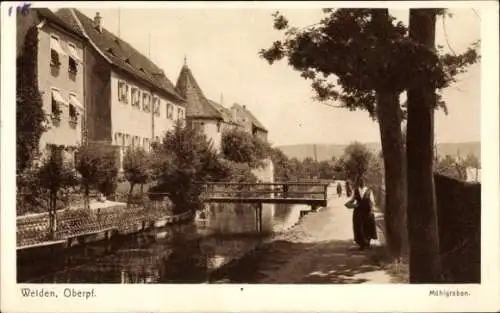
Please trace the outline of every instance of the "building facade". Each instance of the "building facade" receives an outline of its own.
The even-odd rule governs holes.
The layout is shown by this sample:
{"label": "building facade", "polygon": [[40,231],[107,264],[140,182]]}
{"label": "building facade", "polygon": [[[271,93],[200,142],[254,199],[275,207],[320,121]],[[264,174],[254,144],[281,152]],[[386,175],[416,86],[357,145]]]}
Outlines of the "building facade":
{"label": "building facade", "polygon": [[48,123],[48,129],[42,135],[40,139],[40,151],[43,158],[54,146],[65,147],[66,160],[72,161],[75,149],[81,144],[84,127],[85,110],[84,105],[85,101],[84,78],[85,66],[83,54],[86,39],[48,9],[42,8],[34,8],[26,15],[17,15],[17,51],[18,57],[23,49],[24,40],[29,28],[36,26],[38,39],[37,52],[37,67],[38,85],[43,102],[43,109],[46,115]]}
{"label": "building facade", "polygon": [[172,129],[177,121],[184,125],[186,116],[185,99],[176,91],[175,87],[165,74],[163,70],[129,44],[107,30],[103,26],[103,18],[99,13],[92,19],[75,9],[61,9],[55,13],[86,38],[88,42],[85,54],[85,63],[88,70],[85,76],[85,88],[87,95],[85,106],[87,110],[86,121],[86,139],[89,143],[111,145],[116,151],[120,169],[123,165],[123,157],[128,147],[142,147],[149,151],[152,142],[159,140],[167,131]]}

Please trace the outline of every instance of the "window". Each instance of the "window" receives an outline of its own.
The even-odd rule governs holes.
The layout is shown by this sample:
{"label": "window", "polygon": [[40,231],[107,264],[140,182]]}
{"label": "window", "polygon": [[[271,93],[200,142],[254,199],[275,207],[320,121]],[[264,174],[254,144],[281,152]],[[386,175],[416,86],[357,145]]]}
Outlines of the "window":
{"label": "window", "polygon": [[132,87],[131,90],[131,96],[132,106],[138,108],[140,108],[140,99],[141,91],[136,87]]}
{"label": "window", "polygon": [[167,118],[169,119],[173,119],[173,105],[171,103],[167,102]]}
{"label": "window", "polygon": [[118,99],[119,101],[124,103],[128,103],[128,91],[129,87],[127,83],[124,81],[118,81]]}
{"label": "window", "polygon": [[178,120],[182,120],[182,114],[183,116],[182,112],[183,113],[181,108],[178,108],[177,111],[177,118]]}
{"label": "window", "polygon": [[217,132],[219,132],[220,134],[221,128],[221,122],[217,122]]}
{"label": "window", "polygon": [[148,140],[147,138],[143,138],[143,149],[147,151],[148,151]]}
{"label": "window", "polygon": [[78,62],[81,62],[81,60],[77,53],[76,48],[72,43],[68,44],[69,51],[68,66],[68,71],[73,74],[76,74],[77,72],[77,66]]}
{"label": "window", "polygon": [[148,94],[144,92],[143,93],[143,110],[146,112],[151,112],[150,102],[151,100],[151,96]]}
{"label": "window", "polygon": [[154,115],[159,116],[160,116],[160,99],[157,97],[153,97],[153,109]]}
{"label": "window", "polygon": [[80,115],[79,111],[83,111],[84,109],[82,105],[77,98],[78,97],[74,94],[70,94],[69,101],[69,112],[70,122],[76,124],[78,120],[78,116]]}
{"label": "window", "polygon": [[60,57],[65,54],[64,50],[61,47],[59,42],[59,38],[55,36],[51,36],[50,41],[51,56],[51,60],[50,65],[55,67],[59,67],[61,64]]}
{"label": "window", "polygon": [[51,92],[52,99],[51,100],[51,110],[52,118],[60,121],[62,112],[61,105],[65,105],[66,101],[61,94],[58,89],[52,89]]}
{"label": "window", "polygon": [[69,112],[70,120],[71,122],[75,122],[77,121],[78,113],[74,105],[70,104],[69,107]]}

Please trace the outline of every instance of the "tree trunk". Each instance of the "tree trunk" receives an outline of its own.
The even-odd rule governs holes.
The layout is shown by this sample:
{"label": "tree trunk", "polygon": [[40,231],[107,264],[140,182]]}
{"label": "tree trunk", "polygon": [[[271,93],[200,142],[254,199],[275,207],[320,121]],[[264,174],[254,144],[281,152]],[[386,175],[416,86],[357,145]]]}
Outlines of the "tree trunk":
{"label": "tree trunk", "polygon": [[[408,227],[410,247],[410,283],[435,283],[441,281],[441,271],[437,215],[437,208],[435,194],[433,170],[434,124],[434,112],[436,101],[435,87],[424,81],[422,86],[408,90],[407,146],[408,201]],[[414,40],[423,44],[430,49],[434,49],[435,41],[435,29],[436,17],[433,9],[410,9],[410,37]]]}
{"label": "tree trunk", "polygon": [[90,189],[88,184],[85,184],[84,187],[84,208],[88,210],[90,209],[90,199],[89,193],[90,195]]}
{"label": "tree trunk", "polygon": [[397,258],[402,256],[405,228],[404,222],[405,198],[405,184],[403,168],[404,156],[404,151],[402,134],[401,129],[401,117],[399,113],[399,98],[397,93],[387,92],[377,92],[377,115],[381,136],[382,150],[384,158],[385,188],[385,209],[384,213],[386,229],[387,244],[392,257]]}
{"label": "tree trunk", "polygon": [[57,229],[57,224],[56,199],[56,195],[54,192],[50,192],[49,195],[49,235],[51,240],[55,240],[55,236]]}
{"label": "tree trunk", "polygon": [[135,185],[135,183],[130,183],[129,194],[128,196],[129,200],[130,201],[132,197],[133,192]]}

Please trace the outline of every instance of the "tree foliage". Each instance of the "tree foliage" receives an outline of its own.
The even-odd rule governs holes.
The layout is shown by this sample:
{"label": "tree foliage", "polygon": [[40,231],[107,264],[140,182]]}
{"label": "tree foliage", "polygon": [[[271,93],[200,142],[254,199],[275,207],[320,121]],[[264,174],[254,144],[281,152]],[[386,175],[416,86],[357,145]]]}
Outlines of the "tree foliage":
{"label": "tree foliage", "polygon": [[46,161],[45,159],[37,172],[37,181],[42,191],[48,196],[49,222],[49,232],[53,240],[57,229],[56,214],[58,200],[66,198],[67,200],[67,194],[63,193],[69,188],[77,185],[78,181],[76,174],[71,165],[64,161],[63,150],[59,147],[53,147]]}
{"label": "tree foliage", "polygon": [[475,155],[471,153],[469,153],[466,157],[464,161],[463,161],[465,166],[467,167],[471,167],[477,169],[481,168],[481,163],[479,158]]}
{"label": "tree foliage", "polygon": [[167,132],[161,144],[157,145],[154,152],[154,165],[155,169],[154,176],[158,184],[150,188],[150,192],[166,193],[174,205],[174,212],[179,213],[190,210],[195,210],[201,207],[200,197],[202,189],[199,183],[210,181],[221,181],[226,179],[231,175],[231,170],[221,159],[214,149],[211,142],[207,138],[198,128],[183,127],[178,122],[172,131]]}
{"label": "tree foliage", "polygon": [[288,181],[292,180],[293,175],[292,174],[292,170],[290,167],[290,163],[288,158],[283,151],[278,148],[272,148],[270,153],[271,159],[274,165],[274,173],[275,181],[281,182],[284,181]]}
{"label": "tree foliage", "polygon": [[374,158],[374,154],[364,145],[358,142],[354,142],[349,145],[345,148],[343,158],[342,156],[345,174],[348,179],[354,182],[359,178],[366,178],[366,174],[367,175]]}
{"label": "tree foliage", "polygon": [[77,182],[78,182],[76,174],[69,163],[65,162],[62,149],[55,147],[49,154],[47,160],[44,160],[37,172],[39,186],[44,189],[50,192],[55,193],[64,188],[69,187],[76,186]]}
{"label": "tree foliage", "polygon": [[460,180],[466,180],[467,176],[466,167],[467,169],[467,163],[463,161],[458,160],[450,155],[447,155],[442,158],[441,157],[435,165],[435,172],[442,175]]}
{"label": "tree foliage", "polygon": [[22,52],[16,61],[17,82],[16,93],[16,147],[17,157],[16,162],[17,168],[17,172],[21,173],[30,166],[38,151],[40,138],[43,132],[47,130],[46,121],[46,117],[43,108],[43,104],[38,85],[38,76],[37,72],[38,64],[38,29],[34,26],[27,31]]}
{"label": "tree foliage", "polygon": [[[376,91],[386,91],[399,93],[415,87],[430,79],[435,89],[442,89],[454,82],[457,75],[464,72],[468,66],[479,60],[478,42],[473,43],[463,54],[443,53],[441,49],[429,49],[409,38],[407,27],[400,22],[395,23],[395,17],[381,18],[382,9],[325,9],[323,19],[313,26],[301,29],[290,27],[286,18],[277,11],[274,15],[274,28],[284,32],[284,38],[275,42],[267,49],[262,49],[258,54],[270,63],[286,58],[291,66],[300,73],[303,78],[310,80],[317,99],[324,101],[332,100],[341,102],[340,106],[351,110],[362,109],[367,110],[375,119]],[[444,106],[442,100],[439,105]]]}
{"label": "tree foliage", "polygon": [[81,176],[81,182],[85,195],[88,201],[89,191],[92,189],[96,189],[106,196],[113,194],[117,184],[117,177],[118,171],[115,154],[106,147],[95,144],[81,146],[76,153],[76,169]]}
{"label": "tree foliage", "polygon": [[142,185],[147,183],[151,178],[152,174],[151,159],[149,153],[139,146],[138,148],[130,148],[126,151],[123,162],[123,166],[125,177],[130,185],[129,196],[131,196],[133,191],[134,186],[138,184]]}
{"label": "tree foliage", "polygon": [[243,163],[247,163],[254,167],[261,165],[261,161],[270,155],[270,146],[264,141],[243,130],[235,129],[223,131],[221,145],[223,154],[225,158],[234,162]]}

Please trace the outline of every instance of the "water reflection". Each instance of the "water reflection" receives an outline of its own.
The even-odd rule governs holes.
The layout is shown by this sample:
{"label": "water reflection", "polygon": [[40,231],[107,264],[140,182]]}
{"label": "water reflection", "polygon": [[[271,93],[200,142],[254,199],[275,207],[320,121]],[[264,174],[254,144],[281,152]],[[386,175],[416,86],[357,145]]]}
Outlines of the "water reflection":
{"label": "water reflection", "polygon": [[[252,250],[261,242],[262,238],[255,236],[239,236],[232,233],[226,234],[211,232],[207,225],[214,220],[157,229],[132,236],[120,237],[106,242],[94,243],[57,252],[42,252],[37,255],[18,257],[18,281],[22,283],[120,283],[124,284],[145,283],[204,283],[209,282],[210,273],[231,261],[240,257]],[[275,206],[272,222],[274,231],[281,231],[297,222],[300,215],[300,207]]]}

